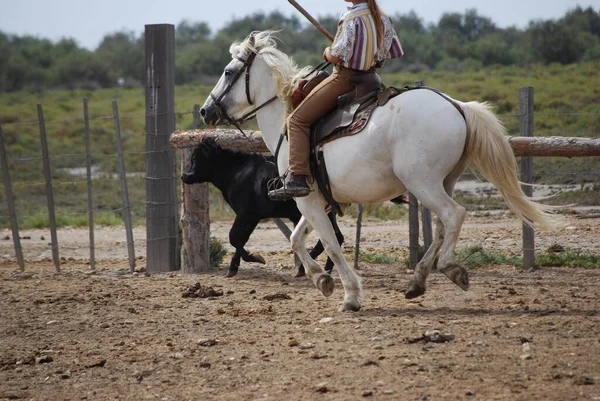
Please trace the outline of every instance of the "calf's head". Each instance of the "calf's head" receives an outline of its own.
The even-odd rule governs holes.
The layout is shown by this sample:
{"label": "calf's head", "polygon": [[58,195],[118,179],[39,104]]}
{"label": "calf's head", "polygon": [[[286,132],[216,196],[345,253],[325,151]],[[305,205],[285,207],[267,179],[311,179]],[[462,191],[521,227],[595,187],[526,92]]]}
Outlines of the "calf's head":
{"label": "calf's head", "polygon": [[193,152],[191,157],[189,170],[183,173],[181,178],[184,184],[192,184],[208,182],[210,181],[210,174],[212,161],[211,160],[218,145],[213,140],[205,139]]}

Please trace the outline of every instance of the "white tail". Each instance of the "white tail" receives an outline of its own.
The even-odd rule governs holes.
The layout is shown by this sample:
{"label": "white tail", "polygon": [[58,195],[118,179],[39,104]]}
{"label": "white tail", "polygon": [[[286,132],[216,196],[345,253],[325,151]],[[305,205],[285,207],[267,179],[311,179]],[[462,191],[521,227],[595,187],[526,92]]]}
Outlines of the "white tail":
{"label": "white tail", "polygon": [[461,107],[464,111],[467,123],[467,140],[465,150],[465,154],[470,163],[486,177],[499,191],[511,210],[525,223],[531,226],[537,225],[547,228],[552,226],[548,218],[553,207],[537,203],[529,199],[522,190],[517,175],[517,163],[511,146],[506,137],[506,130],[498,118],[492,111],[488,103],[475,102],[461,103]]}

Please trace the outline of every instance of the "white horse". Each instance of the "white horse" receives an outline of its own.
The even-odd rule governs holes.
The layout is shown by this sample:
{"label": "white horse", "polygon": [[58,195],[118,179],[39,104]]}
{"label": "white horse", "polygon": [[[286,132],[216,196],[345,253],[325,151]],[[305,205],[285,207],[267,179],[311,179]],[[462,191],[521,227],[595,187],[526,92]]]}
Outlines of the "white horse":
{"label": "white horse", "polygon": [[[406,293],[408,299],[425,293],[426,279],[437,255],[439,270],[465,291],[469,288],[468,272],[455,261],[455,248],[466,213],[465,209],[453,200],[454,187],[464,169],[470,164],[496,186],[512,211],[527,224],[548,226],[549,207],[531,201],[521,190],[516,173],[516,161],[503,126],[486,103],[454,101],[463,111],[464,117],[450,101],[430,90],[413,90],[393,98],[384,106],[376,109],[365,129],[359,134],[338,139],[325,145],[323,149],[334,199],[339,203],[381,203],[408,191],[414,194],[424,206],[437,215],[436,233],[432,244],[416,267]],[[237,123],[255,115],[266,145],[272,153],[276,151],[295,85],[307,69],[299,70],[290,58],[276,48],[272,31],[252,33],[243,43],[234,43],[230,49],[232,59],[200,111],[207,125],[217,124],[224,119]],[[331,296],[334,286],[333,280],[309,255],[305,246],[305,239],[311,228],[315,229],[338,270],[345,293],[340,311],[358,311],[362,303],[362,287],[360,278],[344,258],[325,210],[326,203],[314,183],[310,196],[295,199],[303,217],[291,236],[292,249],[297,253],[316,287],[326,296]],[[278,155],[278,169],[282,173],[288,169],[288,143],[284,139]]]}

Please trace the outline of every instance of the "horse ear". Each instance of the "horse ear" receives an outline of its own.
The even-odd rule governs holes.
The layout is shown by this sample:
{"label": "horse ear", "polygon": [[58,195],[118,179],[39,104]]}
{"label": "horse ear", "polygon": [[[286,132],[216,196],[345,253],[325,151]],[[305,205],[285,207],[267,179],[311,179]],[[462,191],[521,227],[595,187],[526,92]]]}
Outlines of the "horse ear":
{"label": "horse ear", "polygon": [[253,33],[252,32],[249,36],[248,41],[250,45],[254,48],[255,46],[255,37]]}

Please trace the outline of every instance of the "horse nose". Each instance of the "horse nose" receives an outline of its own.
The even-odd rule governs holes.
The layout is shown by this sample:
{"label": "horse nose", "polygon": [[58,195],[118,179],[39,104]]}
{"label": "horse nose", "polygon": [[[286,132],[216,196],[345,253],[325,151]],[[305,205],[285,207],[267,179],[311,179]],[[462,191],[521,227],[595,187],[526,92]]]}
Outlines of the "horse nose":
{"label": "horse nose", "polygon": [[202,118],[205,118],[207,114],[207,111],[205,107],[203,107],[202,109],[201,107],[200,114]]}

